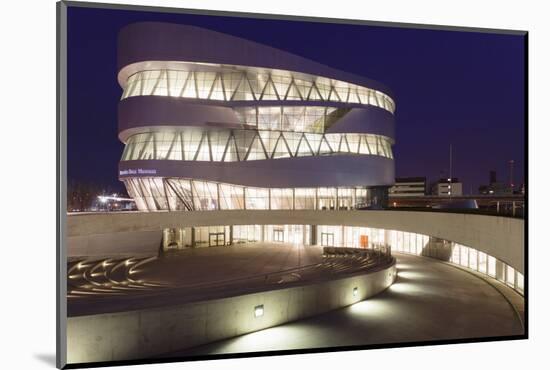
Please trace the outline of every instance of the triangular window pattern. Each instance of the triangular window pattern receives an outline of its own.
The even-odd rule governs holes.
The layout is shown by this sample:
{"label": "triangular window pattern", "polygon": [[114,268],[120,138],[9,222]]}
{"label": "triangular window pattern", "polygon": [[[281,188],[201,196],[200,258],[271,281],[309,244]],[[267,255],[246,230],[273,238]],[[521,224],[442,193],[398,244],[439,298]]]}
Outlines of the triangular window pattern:
{"label": "triangular window pattern", "polygon": [[355,103],[359,104],[360,102],[356,89],[351,89],[350,87],[348,98],[348,103]]}
{"label": "triangular window pattern", "polygon": [[283,136],[284,136],[285,141],[288,146],[292,156],[295,156],[301,139],[301,134],[293,132],[284,132]]}
{"label": "triangular window pattern", "polygon": [[165,70],[161,70],[158,78],[152,92],[152,95],[163,96],[168,96],[168,84],[167,71]]}
{"label": "triangular window pattern", "polygon": [[262,91],[261,95],[260,100],[279,100],[278,94],[272,81],[270,77],[266,83]]}
{"label": "triangular window pattern", "polygon": [[285,96],[285,100],[303,100],[302,96],[299,90],[296,85],[294,80],[293,79],[289,85],[289,86]]}
{"label": "triangular window pattern", "polygon": [[307,101],[308,100],[324,100],[321,95],[315,83],[313,83],[309,92]]}
{"label": "triangular window pattern", "polygon": [[347,139],[345,134],[343,134],[342,133],[341,138],[338,151],[341,153],[349,153],[350,151],[349,145],[348,144]]}
{"label": "triangular window pattern", "polygon": [[243,100],[238,95],[238,90],[242,82],[244,77],[244,73],[223,73],[222,76],[226,94],[227,100]]}
{"label": "triangular window pattern", "polygon": [[324,135],[323,134],[319,148],[319,155],[324,155],[333,153],[332,152],[332,150]]}
{"label": "triangular window pattern", "polygon": [[196,161],[211,161],[211,153],[210,149],[209,140],[206,132],[204,132],[200,141],[197,152],[194,159]]}
{"label": "triangular window pattern", "polygon": [[222,79],[220,74],[217,74],[211,89],[210,94],[208,99],[213,100],[226,100],[224,88],[223,90],[223,84]]}
{"label": "triangular window pattern", "polygon": [[265,150],[263,144],[259,135],[256,135],[253,140],[251,144],[247,155],[246,160],[259,160],[268,159],[266,155]]}
{"label": "triangular window pattern", "polygon": [[190,72],[184,86],[181,96],[185,98],[197,98],[197,94],[195,80],[195,72]]}
{"label": "triangular window pattern", "polygon": [[284,158],[291,157],[290,149],[286,143],[282,133],[278,137],[275,147],[272,158]]}
{"label": "triangular window pattern", "polygon": [[302,135],[299,142],[298,149],[297,148],[296,156],[310,156],[314,155],[314,154],[313,150],[305,136],[305,134],[302,134]]}
{"label": "triangular window pattern", "polygon": [[312,134],[306,133],[305,136],[313,152],[313,155],[317,155],[319,150],[321,139],[321,135],[316,134]]}
{"label": "triangular window pattern", "polygon": [[247,154],[252,142],[255,137],[255,133],[251,131],[240,131],[235,137],[236,141],[239,158],[241,161],[246,159]]}
{"label": "triangular window pattern", "polygon": [[239,161],[239,156],[236,142],[235,137],[232,132],[229,138],[225,151],[223,159],[224,162],[234,162]]}

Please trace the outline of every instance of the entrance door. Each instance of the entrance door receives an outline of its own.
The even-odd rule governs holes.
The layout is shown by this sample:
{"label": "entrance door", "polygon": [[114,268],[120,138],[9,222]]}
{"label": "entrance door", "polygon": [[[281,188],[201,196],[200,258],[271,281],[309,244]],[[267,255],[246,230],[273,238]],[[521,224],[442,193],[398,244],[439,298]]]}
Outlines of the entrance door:
{"label": "entrance door", "polygon": [[273,241],[276,242],[284,242],[284,231],[282,230],[274,230],[273,233]]}
{"label": "entrance door", "polygon": [[209,233],[209,246],[224,246],[225,244],[225,233],[221,232],[219,233]]}
{"label": "entrance door", "polygon": [[321,233],[321,246],[333,247],[334,245],[334,234],[332,233]]}

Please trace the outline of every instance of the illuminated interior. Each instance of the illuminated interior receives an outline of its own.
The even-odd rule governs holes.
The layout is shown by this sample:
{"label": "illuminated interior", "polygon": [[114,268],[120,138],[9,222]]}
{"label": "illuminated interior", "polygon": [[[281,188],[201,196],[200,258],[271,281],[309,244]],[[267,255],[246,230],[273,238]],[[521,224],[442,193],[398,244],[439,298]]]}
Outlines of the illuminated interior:
{"label": "illuminated interior", "polygon": [[[164,240],[165,250],[171,242],[173,247],[179,249],[192,246],[192,241],[194,237],[196,247],[231,245],[253,242],[262,242],[285,243],[300,245],[318,245],[328,247],[367,248],[374,248],[384,246],[390,247],[392,252],[405,253],[419,256],[436,258],[464,268],[472,270],[496,279],[522,294],[524,287],[524,275],[505,263],[481,251],[453,242],[421,234],[376,228],[334,225],[232,225],[230,226],[217,226],[171,229],[164,229]],[[185,239],[175,240],[179,235],[187,235]],[[406,267],[398,264],[398,269],[404,269],[406,275]],[[419,278],[409,274],[409,278]],[[166,239],[167,235],[174,239]]]}
{"label": "illuminated interior", "polygon": [[344,154],[375,155],[393,159],[390,139],[384,136],[369,134],[319,134],[273,131],[241,130],[207,130],[196,128],[188,128],[175,131],[150,132],[136,134],[129,137],[120,161],[137,160],[176,160],[230,162],[250,160],[259,160],[308,156],[320,156]]}
{"label": "illuminated interior", "polygon": [[137,96],[155,95],[182,98],[202,99],[228,101],[288,101],[292,100],[307,101],[327,101],[376,106],[393,113],[395,109],[395,103],[390,97],[379,91],[350,83],[307,74],[273,69],[269,70],[251,67],[222,65],[203,63],[180,62],[176,64],[181,70],[162,69],[146,70],[135,73],[128,77],[121,99]]}
{"label": "illuminated interior", "polygon": [[149,177],[133,177],[124,179],[129,195],[134,199],[139,210],[146,211],[156,211],[169,210],[173,211],[190,210],[238,210],[247,209],[280,210],[284,209],[289,210],[311,209],[324,210],[347,210],[367,207],[379,200],[381,196],[379,188],[358,187],[342,188],[332,187],[310,188],[269,188],[247,187],[236,185],[205,181],[177,178]]}

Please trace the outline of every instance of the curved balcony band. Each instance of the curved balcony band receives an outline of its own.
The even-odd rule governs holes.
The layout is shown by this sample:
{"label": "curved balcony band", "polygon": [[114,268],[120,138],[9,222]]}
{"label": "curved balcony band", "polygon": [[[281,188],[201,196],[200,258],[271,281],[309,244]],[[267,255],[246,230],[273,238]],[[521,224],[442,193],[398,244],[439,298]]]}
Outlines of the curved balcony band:
{"label": "curved balcony band", "polygon": [[119,162],[119,178],[151,176],[164,177],[180,177],[200,179],[210,181],[267,188],[274,187],[316,187],[349,186],[390,186],[394,181],[394,173],[393,160],[379,156],[339,155],[341,156],[327,156],[284,158],[275,160],[264,160],[233,162],[216,162],[157,160],[135,160]]}
{"label": "curved balcony band", "polygon": [[394,140],[395,134],[394,116],[385,110],[372,106],[350,107],[346,104],[341,103],[330,107],[319,106],[314,102],[292,102],[293,104],[282,106],[272,106],[256,104],[252,106],[242,106],[233,102],[196,101],[184,99],[168,99],[164,97],[152,96],[142,96],[122,100],[119,104],[118,111],[119,139],[125,143],[132,134],[148,131],[155,128],[173,126],[197,126],[258,129],[321,133],[367,133],[384,136]]}

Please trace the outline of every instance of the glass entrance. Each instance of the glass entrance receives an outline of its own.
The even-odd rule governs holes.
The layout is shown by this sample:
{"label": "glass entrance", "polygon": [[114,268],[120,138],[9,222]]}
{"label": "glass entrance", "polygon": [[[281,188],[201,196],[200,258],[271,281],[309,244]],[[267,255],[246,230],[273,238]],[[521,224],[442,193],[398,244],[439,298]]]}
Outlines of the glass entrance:
{"label": "glass entrance", "polygon": [[210,247],[215,246],[224,246],[225,244],[225,233],[221,232],[217,233],[209,233],[209,245]]}
{"label": "glass entrance", "polygon": [[276,242],[284,242],[284,232],[283,230],[279,230],[275,229],[273,232],[273,241]]}
{"label": "glass entrance", "polygon": [[321,246],[333,247],[334,245],[334,234],[332,233],[321,233]]}

